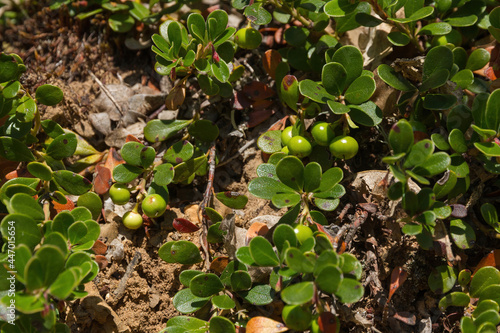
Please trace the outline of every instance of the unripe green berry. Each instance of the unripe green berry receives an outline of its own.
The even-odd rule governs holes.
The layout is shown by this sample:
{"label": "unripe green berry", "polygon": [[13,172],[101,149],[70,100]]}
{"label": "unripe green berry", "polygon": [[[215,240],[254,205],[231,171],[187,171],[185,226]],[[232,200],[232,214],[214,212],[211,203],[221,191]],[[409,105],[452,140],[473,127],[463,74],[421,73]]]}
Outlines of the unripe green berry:
{"label": "unripe green berry", "polygon": [[156,218],[160,216],[165,212],[167,204],[166,202],[161,195],[157,194],[150,194],[142,201],[142,205],[141,206],[143,213],[149,217],[154,218]]}
{"label": "unripe green berry", "polygon": [[311,130],[311,133],[313,138],[316,142],[318,144],[322,146],[328,146],[331,141],[335,138],[335,134],[333,130],[331,128],[328,123],[324,122],[319,122],[315,124],[314,124]]}
{"label": "unripe green berry", "polygon": [[281,141],[283,146],[287,146],[288,144],[288,143],[293,136],[292,129],[293,131],[293,126],[289,126],[284,129],[283,130],[281,136]]}
{"label": "unripe green berry", "polygon": [[129,211],[123,215],[122,221],[125,227],[135,230],[141,227],[143,223],[143,220],[142,215],[135,211]]}
{"label": "unripe green berry", "polygon": [[129,202],[130,198],[130,192],[126,184],[118,183],[114,183],[109,190],[109,195],[115,205],[123,205]]}
{"label": "unripe green berry", "polygon": [[301,136],[295,136],[290,139],[290,140],[287,145],[288,148],[290,153],[300,158],[307,157],[312,151],[312,146],[310,142],[308,140]]}
{"label": "unripe green berry", "polygon": [[300,244],[304,243],[306,240],[312,237],[313,237],[313,231],[307,226],[301,224],[298,224],[294,225],[294,230],[296,237]]}
{"label": "unripe green berry", "polygon": [[338,136],[332,140],[329,146],[330,151],[332,155],[338,158],[347,159],[353,158],[358,152],[359,146],[357,142],[353,137],[347,136]]}
{"label": "unripe green berry", "polygon": [[251,27],[246,27],[238,30],[234,36],[234,40],[236,44],[240,47],[244,49],[255,49],[259,47],[262,41],[262,37],[261,33],[257,30]]}

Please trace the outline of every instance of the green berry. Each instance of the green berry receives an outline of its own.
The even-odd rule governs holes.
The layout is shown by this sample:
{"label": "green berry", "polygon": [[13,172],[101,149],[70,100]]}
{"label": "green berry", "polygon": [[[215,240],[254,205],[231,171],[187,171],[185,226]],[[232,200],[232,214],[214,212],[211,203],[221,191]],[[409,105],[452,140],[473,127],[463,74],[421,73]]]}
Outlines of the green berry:
{"label": "green berry", "polygon": [[158,194],[151,194],[146,197],[142,202],[141,208],[142,208],[143,213],[152,218],[156,218],[160,216],[165,212],[167,204],[163,197]]}
{"label": "green berry", "polygon": [[300,305],[287,305],[283,307],[282,316],[283,320],[287,327],[293,330],[300,331],[304,331],[309,329],[311,323],[312,317],[311,312],[304,308]]}
{"label": "green berry", "polygon": [[310,142],[303,137],[301,136],[295,136],[290,139],[290,140],[287,145],[288,148],[290,153],[300,158],[307,157],[312,151],[312,146]]}
{"label": "green berry", "polygon": [[262,37],[261,33],[257,30],[251,27],[246,27],[238,30],[234,36],[234,40],[236,44],[240,47],[244,49],[255,49],[259,47],[262,41]]}
{"label": "green berry", "polygon": [[353,137],[347,136],[339,136],[334,138],[332,142],[330,143],[329,148],[332,155],[338,158],[347,159],[353,158],[358,152],[359,146],[357,142]]}
{"label": "green berry", "polygon": [[294,230],[296,237],[300,244],[304,243],[306,240],[312,237],[313,237],[313,231],[307,226],[301,224],[297,224],[294,226]]}
{"label": "green berry", "polygon": [[331,128],[328,123],[324,122],[319,122],[315,124],[314,124],[311,130],[311,133],[313,138],[316,142],[317,143],[322,146],[328,146],[331,141],[335,138],[335,134],[333,130]]}
{"label": "green berry", "polygon": [[109,190],[109,195],[112,200],[114,204],[121,205],[123,205],[129,202],[130,198],[130,192],[126,184],[116,183],[114,184],[113,184]]}
{"label": "green berry", "polygon": [[129,211],[123,215],[122,221],[126,228],[133,229],[133,230],[137,229],[141,227],[143,223],[143,219],[141,215],[135,211]]}
{"label": "green berry", "polygon": [[281,141],[283,146],[287,146],[288,144],[288,143],[293,136],[292,129],[293,131],[293,126],[287,126],[282,132],[281,137]]}

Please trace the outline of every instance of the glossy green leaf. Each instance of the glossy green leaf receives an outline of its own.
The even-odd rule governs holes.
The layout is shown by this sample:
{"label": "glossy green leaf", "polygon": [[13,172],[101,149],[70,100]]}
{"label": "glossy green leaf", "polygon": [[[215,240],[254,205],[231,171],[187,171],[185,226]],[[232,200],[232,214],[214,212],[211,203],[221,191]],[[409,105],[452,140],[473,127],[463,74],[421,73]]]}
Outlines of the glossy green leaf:
{"label": "glossy green leaf", "polygon": [[153,142],[164,141],[175,135],[190,124],[193,120],[160,120],[156,119],[148,122],[144,129],[144,136],[149,142]]}
{"label": "glossy green leaf", "polygon": [[174,175],[173,182],[179,183],[184,181],[188,179],[202,166],[208,161],[206,154],[201,156],[187,161],[177,165],[174,168]]}
{"label": "glossy green leaf", "polygon": [[12,99],[17,96],[20,89],[21,89],[21,85],[19,81],[10,81],[3,86],[2,94],[5,99]]}
{"label": "glossy green leaf", "polygon": [[222,231],[220,228],[221,222],[218,222],[210,226],[207,235],[207,241],[210,243],[220,243],[224,241],[224,235],[228,232],[226,231]]}
{"label": "glossy green leaf", "polygon": [[418,34],[421,35],[431,35],[438,36],[445,35],[451,32],[452,28],[450,24],[445,22],[438,22],[436,23],[431,23],[424,26],[419,30]]}
{"label": "glossy green leaf", "polygon": [[[234,261],[230,261],[222,273],[221,272],[220,278],[221,282],[227,287],[231,287],[231,277],[234,272],[239,271],[248,271],[246,265],[241,262],[237,260],[232,260]],[[200,271],[195,271],[198,272]]]}
{"label": "glossy green leaf", "polygon": [[168,148],[163,157],[163,161],[164,160],[170,163],[177,164],[181,163],[186,161],[192,157],[194,153],[194,147],[189,141],[185,140],[183,141],[179,141],[174,144]]}
{"label": "glossy green leaf", "polygon": [[485,65],[489,63],[490,59],[490,53],[486,50],[482,48],[478,48],[471,53],[467,61],[466,68],[466,69],[470,69],[471,71],[475,71],[480,69],[484,67]]}
{"label": "glossy green leaf", "polygon": [[500,273],[498,269],[494,267],[490,266],[484,266],[479,269],[474,275],[471,281],[469,290],[470,292],[470,296],[474,298],[479,298],[481,294],[484,289],[491,285],[496,285],[500,284]]}
{"label": "glossy green leaf", "polygon": [[57,137],[51,142],[47,148],[46,153],[53,158],[57,160],[60,160],[64,158],[71,157],[75,153],[77,146],[78,141],[76,135],[72,133],[66,133]]}
{"label": "glossy green leaf", "polygon": [[215,194],[216,198],[226,206],[235,209],[244,209],[248,201],[248,197],[242,194],[235,192],[228,191],[226,192],[219,192]]}
{"label": "glossy green leaf", "polygon": [[340,35],[348,31],[355,29],[360,26],[360,24],[357,19],[358,14],[370,14],[371,8],[369,4],[365,2],[359,2],[354,10],[348,14],[342,17],[335,18],[336,24],[336,30]]}
{"label": "glossy green leaf", "polygon": [[455,128],[451,131],[449,135],[448,140],[452,149],[457,153],[465,153],[467,150],[467,146],[464,135],[460,129]]}
{"label": "glossy green leaf", "polygon": [[304,304],[312,300],[314,293],[314,283],[310,281],[303,282],[297,283],[285,288],[281,293],[282,300],[289,304],[300,304],[298,305]]}
{"label": "glossy green leaf", "polygon": [[[496,331],[496,327],[500,322],[500,314],[496,311],[492,310],[488,310],[482,313],[475,319],[474,324],[476,327],[481,328],[483,325],[487,327],[492,327],[494,331],[495,329]],[[482,332],[479,328],[477,332],[482,333],[484,333],[491,332],[491,328],[483,330]],[[500,286],[491,286],[487,288],[498,287],[500,288]]]}
{"label": "glossy green leaf", "polygon": [[61,250],[57,247],[53,245],[43,245],[36,251],[34,256],[30,259],[26,265],[25,270],[26,286],[28,290],[33,291],[45,287],[49,287],[57,277],[64,267],[64,256]]}
{"label": "glossy green leaf", "polygon": [[450,170],[448,174],[444,174],[446,175],[440,180],[434,184],[433,191],[435,194],[437,199],[440,199],[448,195],[455,186],[457,182],[457,176],[455,172]]}
{"label": "glossy green leaf", "polygon": [[376,88],[374,79],[368,76],[360,76],[352,82],[353,83],[349,86],[344,95],[346,100],[350,103],[355,104],[360,104],[370,99],[374,92]]}
{"label": "glossy green leaf", "polygon": [[129,31],[134,27],[135,23],[135,22],[134,18],[127,13],[117,13],[112,15],[111,15],[108,20],[109,25],[112,30],[120,33],[124,33]]}
{"label": "glossy green leaf", "polygon": [[307,79],[300,81],[299,86],[300,93],[305,96],[316,102],[325,104],[330,100],[335,100],[335,96],[328,93],[326,89],[312,80]]}
{"label": "glossy green leaf", "polygon": [[431,135],[431,139],[437,148],[441,150],[446,151],[450,149],[451,148],[447,140],[439,133],[435,133]]}
{"label": "glossy green leaf", "polygon": [[410,223],[405,223],[405,224],[402,229],[402,232],[407,235],[417,235],[421,233],[422,231],[422,226],[421,224],[409,222]]}
{"label": "glossy green leaf", "polygon": [[451,78],[451,81],[455,82],[460,88],[465,89],[469,86],[474,82],[474,77],[472,71],[469,69],[465,69],[460,71]]}
{"label": "glossy green leaf", "polygon": [[389,143],[392,149],[394,154],[405,153],[409,151],[413,144],[414,139],[413,136],[413,129],[410,123],[406,120],[402,119],[392,126],[389,135]]}
{"label": "glossy green leaf", "polygon": [[166,243],[159,249],[158,254],[163,260],[169,263],[179,263],[183,264],[190,265],[200,262],[202,259],[198,247],[189,241],[182,241],[170,241]]}
{"label": "glossy green leaf", "polygon": [[31,152],[26,146],[25,144],[17,139],[11,137],[3,136],[0,139],[0,156],[8,160],[22,162],[26,162],[33,161],[36,159]]}
{"label": "glossy green leaf", "polygon": [[344,278],[341,282],[339,287],[335,294],[340,300],[342,303],[347,304],[354,303],[360,300],[364,294],[364,290],[363,286],[360,282],[350,278]]}
{"label": "glossy green leaf", "polygon": [[25,193],[17,193],[12,196],[8,206],[7,206],[9,213],[14,214],[12,213],[17,213],[26,215],[38,221],[42,221],[45,219],[45,215],[40,204],[35,200],[32,196]]}
{"label": "glossy green leaf", "polygon": [[430,275],[428,279],[428,283],[430,288],[434,293],[438,294],[442,294],[446,293],[454,287],[457,278],[456,274],[456,270],[452,267],[445,265],[440,265],[435,268]]}
{"label": "glossy green leaf", "polygon": [[333,17],[343,17],[355,11],[356,7],[357,7],[357,3],[353,3],[347,0],[333,0],[328,2],[327,2],[324,8],[325,13],[330,16]]}
{"label": "glossy green leaf", "polygon": [[236,258],[243,263],[250,266],[256,266],[256,264],[251,255],[250,252],[249,246],[241,246],[236,252]]}
{"label": "glossy green leaf", "polygon": [[70,194],[75,195],[81,195],[89,191],[92,187],[92,183],[88,179],[70,171],[64,170],[53,171],[53,178],[56,183],[66,191]]}
{"label": "glossy green leaf", "polygon": [[50,181],[52,178],[52,170],[46,165],[42,163],[38,162],[32,162],[28,163],[27,168],[30,173],[37,178],[39,178],[46,181]]}
{"label": "glossy green leaf", "polygon": [[122,183],[128,183],[130,182],[136,178],[141,174],[142,174],[143,170],[142,168],[137,167],[127,164],[120,164],[113,169],[113,177],[117,182]]}
{"label": "glossy green leaf", "polygon": [[13,244],[16,246],[23,244],[27,245],[30,249],[34,249],[40,242],[42,237],[41,232],[35,220],[27,215],[16,213],[12,214],[9,214],[3,218],[0,224],[0,230],[2,235],[4,239],[8,239],[14,235]]}
{"label": "glossy green leaf", "polygon": [[314,270],[314,263],[307,258],[300,250],[294,247],[291,247],[286,250],[285,257],[285,261],[289,268],[296,272],[307,273],[312,273]]}
{"label": "glossy green leaf", "polygon": [[454,219],[450,221],[450,233],[452,238],[454,242],[459,248],[463,249],[467,249],[471,248],[475,245],[476,239],[475,233],[473,228],[469,224],[464,221],[460,219]]}
{"label": "glossy green leaf", "polygon": [[271,154],[280,151],[282,148],[281,135],[282,131],[276,130],[272,131],[268,131],[264,133],[260,136],[259,137],[257,141],[257,145],[261,151],[262,150],[264,153]]}
{"label": "glossy green leaf", "polygon": [[418,142],[412,146],[410,152],[406,158],[404,164],[403,163],[404,168],[410,168],[416,165],[423,163],[433,154],[435,146],[432,141],[428,139],[425,139]]}
{"label": "glossy green leaf", "polygon": [[389,18],[389,21],[390,20],[401,23],[406,23],[415,22],[425,18],[431,15],[434,11],[434,7],[427,6],[429,7],[424,7],[414,12],[410,17],[398,19],[399,18]]}
{"label": "glossy green leaf", "polygon": [[484,312],[489,310],[493,310],[497,312],[499,312],[500,308],[499,304],[496,302],[490,299],[485,299],[478,303],[476,308],[474,310],[473,314],[473,318],[476,318]]}
{"label": "glossy green leaf", "polygon": [[296,77],[292,75],[286,75],[282,80],[280,88],[281,90],[281,99],[293,110],[297,111],[297,103],[299,99],[299,83]]}
{"label": "glossy green leaf", "polygon": [[493,157],[500,156],[500,147],[498,144],[491,142],[478,142],[474,143],[474,145],[478,150],[486,156]]}
{"label": "glossy green leaf", "polygon": [[343,92],[345,88],[346,84],[347,76],[347,72],[343,65],[339,63],[335,62],[330,62],[323,66],[322,73],[322,82],[325,89],[328,93],[334,96],[340,96]]}
{"label": "glossy green leaf", "polygon": [[153,182],[160,186],[165,186],[169,184],[170,184],[173,179],[174,175],[174,168],[170,163],[167,163],[159,165],[158,166],[154,168],[154,175]]}
{"label": "glossy green leaf", "polygon": [[[188,288],[179,291],[175,295],[172,300],[172,302],[176,310],[180,312],[185,314],[192,313],[200,309],[209,301],[210,297],[199,297],[194,295],[191,291],[192,290]],[[200,319],[189,317],[194,321]]]}
{"label": "glossy green leaf", "polygon": [[481,206],[481,214],[484,220],[498,232],[499,232],[500,228],[500,222],[498,218],[498,214],[496,209],[495,206],[490,203],[486,203]]}
{"label": "glossy green leaf", "polygon": [[273,249],[272,245],[266,239],[261,236],[257,236],[252,239],[249,244],[250,253],[255,263],[260,266],[269,266],[274,267],[279,265],[279,260],[276,254]]}
{"label": "glossy green leaf", "polygon": [[423,80],[425,80],[433,74],[437,70],[441,70],[445,69],[451,72],[453,64],[453,53],[448,47],[444,46],[438,46],[431,49],[428,53],[425,59],[423,67]]}
{"label": "glossy green leaf", "polygon": [[37,107],[36,103],[29,95],[25,95],[19,99],[18,105],[16,109],[18,113],[23,115],[26,122],[31,121],[34,119],[37,112]]}
{"label": "glossy green leaf", "polygon": [[49,106],[53,106],[61,102],[64,96],[62,90],[58,87],[49,84],[45,84],[40,86],[36,89],[35,96],[36,100],[40,103]]}
{"label": "glossy green leaf", "polygon": [[270,23],[272,19],[271,15],[266,9],[262,7],[262,3],[254,3],[245,8],[244,15],[248,17],[254,24],[259,25],[265,25]]}
{"label": "glossy green leaf", "polygon": [[411,40],[409,36],[405,33],[398,31],[393,31],[388,34],[387,37],[390,43],[396,46],[404,46],[409,44]]}
{"label": "glossy green leaf", "polygon": [[193,295],[200,297],[206,297],[214,295],[218,293],[224,289],[224,287],[218,276],[212,273],[203,273],[205,274],[200,274],[196,276],[191,279],[190,284],[190,288]]}
{"label": "glossy green leaf", "polygon": [[500,90],[497,89],[492,92],[487,101],[485,114],[484,115],[485,122],[489,129],[491,129],[495,131],[500,132]]}
{"label": "glossy green leaf", "polygon": [[347,74],[346,81],[346,86],[350,85],[354,80],[360,76],[363,70],[363,57],[359,49],[353,46],[347,45],[338,49],[334,54],[330,62],[336,62],[341,64],[344,68]]}
{"label": "glossy green leaf", "polygon": [[457,100],[456,96],[452,95],[444,94],[427,94],[425,97],[423,105],[425,109],[432,110],[447,110],[454,106],[457,101]]}
{"label": "glossy green leaf", "polygon": [[275,298],[275,293],[273,289],[267,284],[259,285],[254,286],[251,290],[247,291],[241,291],[237,294],[247,302],[253,305],[259,306],[260,305],[266,305],[271,303]]}
{"label": "glossy green leaf", "polygon": [[451,306],[464,307],[468,305],[470,301],[470,297],[466,293],[460,292],[452,292],[452,293],[445,295],[439,302],[439,307],[441,311],[445,311],[447,307]]}
{"label": "glossy green leaf", "polygon": [[397,73],[390,65],[382,64],[377,68],[377,72],[379,76],[385,83],[398,90],[407,92],[416,90],[415,86],[411,83],[399,73]]}
{"label": "glossy green leaf", "polygon": [[362,125],[370,127],[375,126],[381,123],[383,118],[382,110],[372,101],[368,101],[364,103],[359,105],[349,105],[350,110],[351,110],[349,114],[352,119],[357,123]]}
{"label": "glossy green leaf", "polygon": [[231,333],[236,332],[236,330],[234,324],[228,319],[224,317],[220,316],[215,316],[210,319],[209,324],[209,332],[212,333]]}
{"label": "glossy green leaf", "polygon": [[449,155],[444,152],[435,153],[424,162],[416,166],[412,171],[421,176],[428,177],[436,175],[441,173],[445,171],[451,163],[451,159]]}
{"label": "glossy green leaf", "polygon": [[252,282],[250,274],[246,271],[240,270],[236,271],[234,271],[230,276],[230,285],[232,290],[234,291],[238,291],[249,290],[252,286]]}
{"label": "glossy green leaf", "polygon": [[179,280],[185,287],[189,287],[190,281],[196,276],[200,274],[203,274],[203,272],[195,270],[183,270],[179,275]]}
{"label": "glossy green leaf", "polygon": [[279,161],[276,167],[276,172],[279,179],[283,184],[297,191],[302,191],[304,183],[304,167],[301,160],[294,156],[287,156]]}
{"label": "glossy green leaf", "polygon": [[271,178],[265,177],[259,177],[254,179],[249,183],[248,188],[249,192],[258,197],[264,199],[271,200],[274,195],[278,193],[294,193],[295,191],[282,183],[275,180]]}
{"label": "glossy green leaf", "polygon": [[448,114],[446,123],[448,131],[450,132],[454,129],[459,129],[463,133],[467,132],[473,119],[471,111],[466,105],[459,104],[450,110]]}
{"label": "glossy green leaf", "polygon": [[319,189],[321,183],[321,179],[322,171],[321,167],[318,163],[314,162],[310,162],[305,166],[303,174],[304,176],[304,191],[307,192],[313,192],[318,189]]}
{"label": "glossy green leaf", "polygon": [[448,70],[444,69],[437,69],[423,81],[421,86],[419,87],[419,91],[423,92],[443,86],[447,81],[449,77],[450,73]]}
{"label": "glossy green leaf", "polygon": [[219,134],[219,130],[217,126],[212,122],[208,120],[203,120],[203,119],[195,122],[189,127],[188,131],[192,136],[201,141],[206,142],[212,142],[217,138]]}

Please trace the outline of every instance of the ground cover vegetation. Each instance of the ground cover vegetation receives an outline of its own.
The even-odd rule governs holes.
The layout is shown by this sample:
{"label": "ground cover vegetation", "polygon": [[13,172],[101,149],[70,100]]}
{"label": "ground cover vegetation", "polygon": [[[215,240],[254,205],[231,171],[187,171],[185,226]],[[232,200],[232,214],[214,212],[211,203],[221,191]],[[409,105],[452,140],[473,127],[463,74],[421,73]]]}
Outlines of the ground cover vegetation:
{"label": "ground cover vegetation", "polygon": [[[500,8],[495,0],[330,0],[198,2],[174,1],[87,1],[59,0],[48,2],[0,2],[1,43],[0,64],[0,215],[0,316],[2,332],[81,332],[93,330],[111,332],[302,332],[497,332],[500,322],[500,219],[500,93],[497,77],[500,73]],[[135,105],[129,95],[123,105],[114,89],[124,89],[125,84],[103,84],[91,69],[110,67],[119,76],[120,66],[107,60],[112,56],[122,65],[132,62],[143,71],[139,86],[150,86]],[[100,113],[64,83],[87,79],[96,84],[110,107]],[[71,109],[70,98],[78,105],[80,125],[52,114],[51,109]],[[83,46],[61,51],[57,49],[72,37]],[[137,293],[132,292],[133,281],[145,281]],[[146,303],[146,310],[133,310],[135,302]],[[87,119],[96,130],[84,130]],[[119,311],[130,304],[130,314]]]}

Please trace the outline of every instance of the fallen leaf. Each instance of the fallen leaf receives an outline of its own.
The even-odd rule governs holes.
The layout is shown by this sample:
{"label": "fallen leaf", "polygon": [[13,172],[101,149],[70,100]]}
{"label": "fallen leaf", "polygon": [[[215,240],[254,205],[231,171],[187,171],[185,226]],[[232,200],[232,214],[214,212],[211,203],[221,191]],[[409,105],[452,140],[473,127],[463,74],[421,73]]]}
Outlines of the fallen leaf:
{"label": "fallen leaf", "polygon": [[284,332],[289,329],[283,323],[264,317],[258,316],[250,319],[247,324],[246,329],[246,333],[275,333]]}
{"label": "fallen leaf", "polygon": [[106,268],[109,262],[108,261],[106,257],[102,255],[96,255],[95,258],[95,260],[99,266],[99,268],[101,271],[105,268]]}
{"label": "fallen leaf", "polygon": [[111,171],[107,167],[100,165],[96,165],[96,173],[93,181],[94,189],[94,190],[97,194],[102,195],[108,192],[112,184],[112,175]]}
{"label": "fallen leaf", "polygon": [[264,223],[260,222],[254,222],[250,227],[247,232],[246,237],[246,244],[249,244],[250,240],[257,236],[265,236],[269,230],[268,226]]}
{"label": "fallen leaf", "polygon": [[175,218],[173,221],[173,228],[182,233],[192,233],[197,231],[201,228],[199,227],[188,220],[183,218]]}
{"label": "fallen leaf", "polygon": [[142,143],[139,139],[134,136],[135,135],[128,134],[126,138],[126,142],[135,142]]}
{"label": "fallen leaf", "polygon": [[389,294],[387,301],[387,304],[391,299],[392,297],[395,292],[406,280],[408,276],[408,273],[399,266],[394,268],[391,274],[391,280]]}
{"label": "fallen leaf", "polygon": [[96,255],[103,255],[106,253],[107,249],[107,245],[102,242],[103,241],[97,240],[96,240],[92,248],[92,249]]}
{"label": "fallen leaf", "polygon": [[492,266],[498,268],[496,269],[500,269],[500,249],[495,249],[483,258],[481,260],[475,268],[473,272],[474,275],[480,268],[487,266]]}
{"label": "fallen leaf", "polygon": [[282,60],[281,54],[276,50],[272,49],[270,49],[265,52],[263,59],[262,57],[262,63],[265,70],[271,77],[271,78],[275,79],[276,69],[278,65]]}
{"label": "fallen leaf", "polygon": [[66,210],[70,211],[75,208],[73,201],[72,201],[67,197],[66,196],[67,202],[66,204],[60,204],[55,201],[53,201],[53,206],[54,210],[58,213],[62,211]]}
{"label": "fallen leaf", "polygon": [[211,262],[210,267],[211,270],[218,274],[221,274],[229,263],[229,257],[225,256],[221,256],[216,258]]}
{"label": "fallen leaf", "polygon": [[248,84],[243,88],[243,92],[251,99],[255,101],[259,100],[263,100],[271,97],[275,95],[275,91],[265,84],[257,81],[255,81]]}

